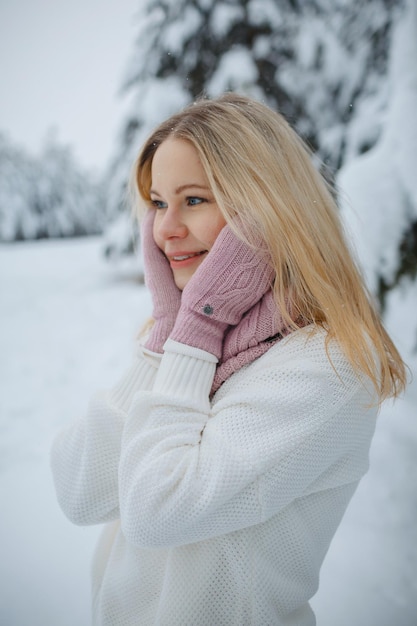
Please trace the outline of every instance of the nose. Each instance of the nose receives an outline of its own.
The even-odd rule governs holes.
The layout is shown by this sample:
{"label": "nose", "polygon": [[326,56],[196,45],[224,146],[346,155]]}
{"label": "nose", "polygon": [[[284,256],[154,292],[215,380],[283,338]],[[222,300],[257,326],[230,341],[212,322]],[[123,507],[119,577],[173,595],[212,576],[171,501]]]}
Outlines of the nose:
{"label": "nose", "polygon": [[159,237],[165,240],[173,238],[185,238],[188,233],[188,229],[178,208],[174,206],[169,206],[167,209],[158,211],[157,216],[161,215],[157,221],[157,230]]}

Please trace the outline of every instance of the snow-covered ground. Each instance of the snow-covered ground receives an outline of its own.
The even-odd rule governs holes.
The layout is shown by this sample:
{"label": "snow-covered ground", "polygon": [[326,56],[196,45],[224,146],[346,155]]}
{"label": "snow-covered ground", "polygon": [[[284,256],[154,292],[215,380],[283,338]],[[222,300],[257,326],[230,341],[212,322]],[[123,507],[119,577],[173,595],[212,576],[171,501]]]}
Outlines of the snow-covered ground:
{"label": "snow-covered ground", "polygon": [[[1,406],[0,429],[0,526],[1,546],[0,573],[0,625],[5,626],[85,626],[89,625],[89,562],[99,529],[74,527],[65,519],[56,502],[49,467],[49,450],[53,436],[59,429],[83,411],[93,391],[111,385],[129,363],[133,350],[133,337],[150,312],[150,297],[129,267],[109,268],[100,257],[101,239],[90,238],[81,240],[36,242],[0,246],[0,355]],[[321,587],[313,602],[319,626],[416,626],[417,620],[417,384],[414,380],[403,400],[383,407],[372,448],[371,467],[354,498],[333,542],[322,570]],[[417,372],[417,355],[411,356],[409,327],[417,309],[417,288],[391,298],[388,327],[413,370]]]}

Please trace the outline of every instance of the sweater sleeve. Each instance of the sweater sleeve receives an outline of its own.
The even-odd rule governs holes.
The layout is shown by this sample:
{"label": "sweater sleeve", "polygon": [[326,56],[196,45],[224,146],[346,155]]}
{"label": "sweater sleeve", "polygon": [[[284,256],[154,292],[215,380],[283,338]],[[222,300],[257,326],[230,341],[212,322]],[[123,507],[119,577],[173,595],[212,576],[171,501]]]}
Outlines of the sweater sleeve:
{"label": "sweater sleeve", "polygon": [[[121,439],[127,412],[136,391],[150,389],[155,378],[159,359],[147,353],[142,352],[116,386],[110,391],[95,393],[84,416],[61,431],[54,440],[51,452],[51,466],[59,504],[68,518],[76,524],[85,525],[105,522],[119,517],[118,468],[120,460]],[[138,426],[141,418],[137,413]]]}
{"label": "sweater sleeve", "polygon": [[[296,498],[324,489],[356,481],[366,472],[369,443],[373,429],[373,419],[367,420],[362,402],[370,397],[350,370],[343,380],[326,361],[324,348],[323,364],[308,358],[272,360],[233,388],[211,407],[208,398],[215,367],[209,354],[169,340],[152,391],[139,392],[135,397],[124,428],[119,476],[121,521],[124,534],[131,544],[144,547],[166,547],[196,542],[266,521]],[[141,418],[146,415],[148,421],[140,428]]]}

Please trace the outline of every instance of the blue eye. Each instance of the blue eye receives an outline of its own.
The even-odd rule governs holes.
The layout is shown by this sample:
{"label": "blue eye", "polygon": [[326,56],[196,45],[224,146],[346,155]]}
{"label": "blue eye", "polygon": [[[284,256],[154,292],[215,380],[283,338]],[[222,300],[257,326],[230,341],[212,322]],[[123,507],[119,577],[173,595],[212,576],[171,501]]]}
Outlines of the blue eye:
{"label": "blue eye", "polygon": [[205,202],[205,199],[198,197],[188,197],[187,200],[188,204],[192,206],[194,206],[202,203]]}
{"label": "blue eye", "polygon": [[167,204],[164,202],[160,200],[151,200],[151,206],[157,209],[163,209],[167,208]]}

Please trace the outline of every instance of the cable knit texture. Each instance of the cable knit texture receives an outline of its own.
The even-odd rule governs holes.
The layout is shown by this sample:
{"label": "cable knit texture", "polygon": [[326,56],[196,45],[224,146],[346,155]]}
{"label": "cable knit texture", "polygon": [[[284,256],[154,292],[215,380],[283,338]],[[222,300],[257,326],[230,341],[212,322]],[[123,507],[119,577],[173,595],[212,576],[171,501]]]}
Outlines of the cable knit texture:
{"label": "cable knit texture", "polygon": [[268,350],[291,331],[284,324],[275,302],[271,289],[245,315],[237,326],[231,328],[227,331],[224,339],[221,358],[216,371],[211,390],[212,394],[236,371],[258,358]]}
{"label": "cable knit texture", "polygon": [[274,272],[264,255],[238,238],[227,224],[217,238],[210,252],[183,290],[180,309],[170,338],[204,350],[213,354],[218,358],[221,358],[224,335],[228,327],[237,325],[241,320],[243,315],[253,307],[271,287]]}
{"label": "cable knit texture", "polygon": [[317,590],[320,566],[357,483],[368,468],[368,453],[377,410],[369,407],[372,386],[357,377],[336,344],[328,346],[332,362],[326,356],[325,333],[308,327],[290,334],[253,362],[231,375],[209,401],[216,364],[213,355],[169,339],[163,355],[151,362],[141,354],[116,389],[95,399],[85,417],[58,435],[52,451],[52,467],[60,504],[70,519],[82,525],[106,522],[93,562],[93,623],[98,626],[313,626],[316,622],[308,601]]}

